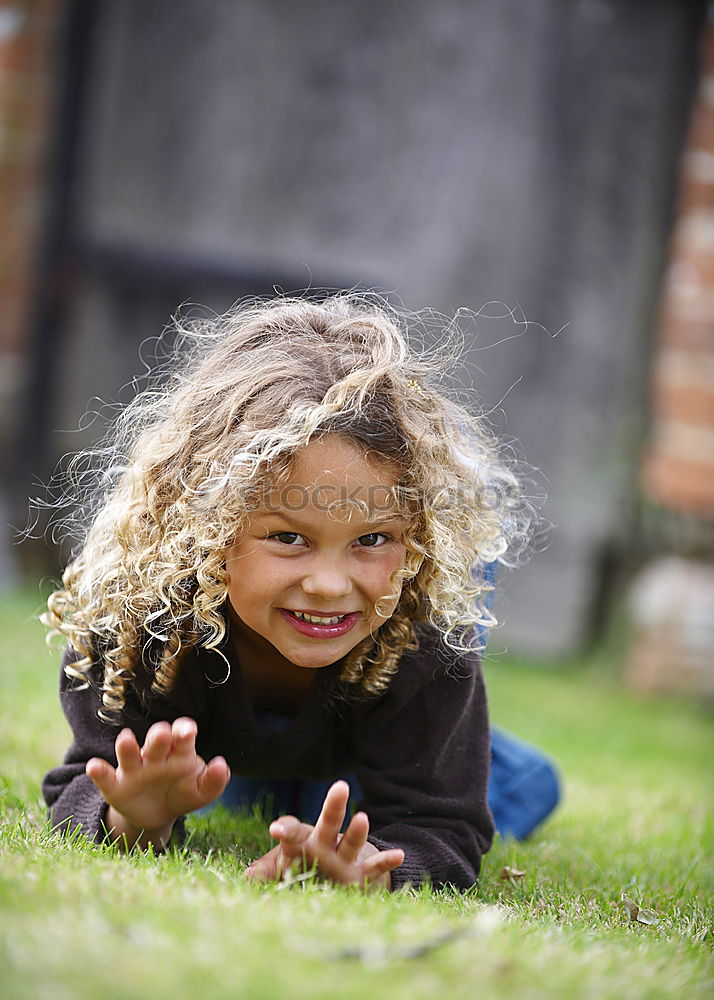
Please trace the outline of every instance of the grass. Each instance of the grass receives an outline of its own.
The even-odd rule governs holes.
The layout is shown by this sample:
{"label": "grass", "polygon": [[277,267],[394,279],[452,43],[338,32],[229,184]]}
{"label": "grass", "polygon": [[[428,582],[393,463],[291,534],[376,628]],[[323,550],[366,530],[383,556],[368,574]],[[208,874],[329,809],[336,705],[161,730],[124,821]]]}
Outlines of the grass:
{"label": "grass", "polygon": [[[118,853],[53,837],[46,827],[38,789],[42,774],[62,756],[69,734],[56,702],[57,657],[44,650],[41,629],[31,618],[40,601],[26,594],[4,595],[0,616],[0,977],[4,998],[75,1000],[144,997],[352,998],[475,998],[694,998],[712,995],[713,826],[711,776],[714,742],[710,714],[694,703],[640,699],[622,691],[602,652],[587,662],[537,670],[515,662],[495,661],[487,668],[493,720],[547,749],[561,764],[565,793],[563,805],[528,843],[498,842],[486,859],[479,888],[466,893],[415,891],[368,895],[307,880],[287,886],[250,887],[240,877],[244,863],[270,843],[259,817],[192,817],[189,847],[163,856]],[[620,901],[623,892],[658,915],[656,926],[631,922]],[[515,884],[499,877],[505,864],[526,872]]]}

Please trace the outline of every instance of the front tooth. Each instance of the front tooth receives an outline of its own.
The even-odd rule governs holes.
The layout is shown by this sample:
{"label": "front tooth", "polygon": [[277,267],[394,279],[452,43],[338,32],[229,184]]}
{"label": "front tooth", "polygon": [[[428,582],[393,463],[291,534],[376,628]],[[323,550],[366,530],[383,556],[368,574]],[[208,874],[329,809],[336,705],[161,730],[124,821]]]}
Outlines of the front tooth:
{"label": "front tooth", "polygon": [[340,617],[327,618],[323,618],[315,616],[311,616],[304,613],[296,612],[298,616],[312,623],[327,624],[332,624],[340,622]]}

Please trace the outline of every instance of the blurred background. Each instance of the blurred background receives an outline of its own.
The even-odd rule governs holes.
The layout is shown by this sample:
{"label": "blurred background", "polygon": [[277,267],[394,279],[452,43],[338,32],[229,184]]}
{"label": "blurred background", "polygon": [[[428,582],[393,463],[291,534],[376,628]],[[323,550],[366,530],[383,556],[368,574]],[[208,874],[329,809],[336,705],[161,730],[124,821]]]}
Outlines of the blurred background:
{"label": "blurred background", "polygon": [[699,0],[330,0],[21,0],[0,3],[0,587],[57,575],[64,555],[43,538],[16,543],[27,521],[28,497],[40,495],[59,458],[94,441],[103,426],[81,418],[104,401],[127,399],[127,383],[142,372],[139,345],[159,335],[180,303],[198,303],[220,311],[245,294],[360,286],[381,290],[410,309],[471,310],[461,384],[474,388],[497,429],[516,442],[550,497],[542,512],[554,527],[525,567],[502,574],[492,648],[553,661],[589,648],[625,618],[629,623],[624,676],[637,688],[714,696],[714,11]]}

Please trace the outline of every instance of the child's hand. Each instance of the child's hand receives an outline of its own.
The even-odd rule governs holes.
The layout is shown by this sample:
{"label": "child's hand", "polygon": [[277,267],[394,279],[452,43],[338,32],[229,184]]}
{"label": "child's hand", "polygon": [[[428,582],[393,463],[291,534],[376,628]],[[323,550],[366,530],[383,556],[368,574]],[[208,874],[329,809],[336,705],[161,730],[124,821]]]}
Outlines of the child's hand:
{"label": "child's hand", "polygon": [[119,837],[125,836],[130,843],[167,842],[175,821],[179,816],[209,804],[222,793],[230,777],[228,765],[222,757],[215,757],[207,765],[196,752],[195,743],[197,728],[194,720],[184,717],[173,722],[157,722],[149,729],[143,747],[139,747],[135,734],[129,729],[122,730],[117,737],[115,747],[118,764],[117,769],[101,758],[91,758],[86,765],[86,772],[110,807],[107,817],[107,826]]}
{"label": "child's hand", "polygon": [[364,887],[379,885],[391,887],[391,870],[401,865],[404,860],[404,851],[400,849],[380,851],[367,841],[370,821],[364,812],[356,813],[344,834],[340,834],[349,798],[349,785],[344,781],[337,781],[328,790],[321,813],[315,826],[300,822],[295,816],[283,816],[272,823],[269,829],[272,836],[281,840],[277,846],[246,868],[246,876],[251,879],[278,880],[285,871],[294,867],[309,868],[315,865],[319,873],[333,882],[343,884],[358,884]]}

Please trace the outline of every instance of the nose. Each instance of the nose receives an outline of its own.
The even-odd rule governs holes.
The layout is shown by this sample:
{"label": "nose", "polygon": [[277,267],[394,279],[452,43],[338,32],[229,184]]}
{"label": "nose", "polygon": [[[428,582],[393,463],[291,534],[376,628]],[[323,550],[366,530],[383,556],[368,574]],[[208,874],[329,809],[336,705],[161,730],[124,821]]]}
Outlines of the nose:
{"label": "nose", "polygon": [[316,556],[312,561],[302,580],[302,589],[306,595],[312,595],[326,599],[339,599],[349,595],[352,590],[352,581],[345,567],[339,559],[326,556]]}

